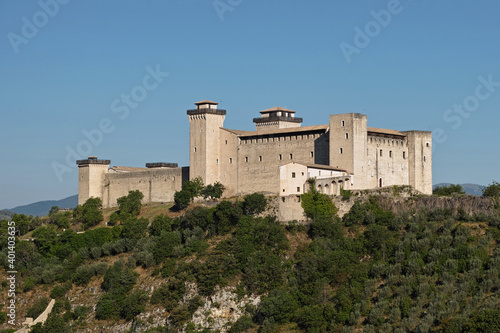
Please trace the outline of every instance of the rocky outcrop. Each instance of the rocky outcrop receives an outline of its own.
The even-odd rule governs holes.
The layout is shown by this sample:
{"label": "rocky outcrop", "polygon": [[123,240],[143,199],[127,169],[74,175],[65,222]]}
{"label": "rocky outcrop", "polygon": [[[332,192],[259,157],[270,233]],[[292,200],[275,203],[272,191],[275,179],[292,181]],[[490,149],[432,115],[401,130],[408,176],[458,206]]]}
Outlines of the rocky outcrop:
{"label": "rocky outcrop", "polygon": [[[220,288],[217,286],[213,294],[208,297],[202,297],[204,304],[195,311],[191,321],[200,329],[209,328],[215,331],[226,332],[233,323],[245,314],[245,308],[249,305],[255,306],[259,305],[261,296],[253,295],[239,298],[235,291],[234,287],[229,287]],[[194,283],[187,283],[186,286],[188,290],[183,300],[185,302],[197,295],[197,289]]]}

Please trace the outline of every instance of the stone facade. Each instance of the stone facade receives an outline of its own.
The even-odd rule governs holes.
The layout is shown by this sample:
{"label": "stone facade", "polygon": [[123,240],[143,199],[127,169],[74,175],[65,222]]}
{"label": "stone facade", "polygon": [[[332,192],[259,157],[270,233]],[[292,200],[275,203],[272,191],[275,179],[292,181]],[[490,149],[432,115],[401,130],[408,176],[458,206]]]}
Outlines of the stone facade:
{"label": "stone facade", "polygon": [[244,131],[223,128],[226,110],[217,109],[217,103],[209,101],[195,102],[196,108],[187,111],[190,128],[190,166],[182,168],[162,163],[150,164],[148,168],[109,167],[110,160],[98,160],[94,157],[77,162],[79,169],[79,204],[83,203],[90,197],[100,197],[105,207],[116,206],[116,199],[132,190],[140,190],[144,195],[144,202],[172,202],[174,192],[181,189],[183,180],[201,177],[205,184],[221,183],[226,187],[225,196],[243,195],[255,192],[281,196],[298,195],[307,190],[306,182],[308,178],[316,178],[319,192],[338,196],[341,187],[345,189],[369,189],[397,185],[410,185],[417,191],[428,194],[432,194],[432,132],[416,131],[401,131],[367,127],[367,116],[357,113],[330,115],[328,124],[301,127],[302,118],[295,118],[295,111],[277,107],[261,111],[261,118],[254,118],[256,131]]}

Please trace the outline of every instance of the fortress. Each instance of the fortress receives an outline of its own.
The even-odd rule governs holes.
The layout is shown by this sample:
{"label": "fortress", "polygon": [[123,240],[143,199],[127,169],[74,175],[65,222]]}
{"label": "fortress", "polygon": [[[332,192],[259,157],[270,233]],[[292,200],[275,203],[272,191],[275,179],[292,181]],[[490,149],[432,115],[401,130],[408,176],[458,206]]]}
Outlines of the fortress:
{"label": "fortress", "polygon": [[181,190],[183,181],[201,176],[205,184],[222,183],[226,189],[223,196],[243,195],[256,192],[272,195],[286,196],[297,196],[308,190],[307,178],[315,178],[317,188],[320,192],[331,195],[340,195],[340,189],[367,189],[397,185],[410,185],[416,190],[426,194],[432,194],[432,133],[427,131],[401,131],[367,127],[367,115],[352,113],[330,115],[328,124],[301,127],[302,119],[295,117],[295,111],[277,107],[261,111],[261,117],[254,120],[256,131],[231,130],[223,127],[226,111],[217,108],[218,103],[207,100],[195,103],[196,108],[187,111],[190,127],[190,167],[179,167],[174,163],[147,163],[145,168],[110,166],[110,160],[101,160],[94,157],[76,161],[79,168],[79,188],[78,201],[81,205],[90,197],[102,198],[103,208],[117,206],[117,198],[127,195],[130,190],[140,190],[144,195],[144,202],[172,202],[175,191]]}

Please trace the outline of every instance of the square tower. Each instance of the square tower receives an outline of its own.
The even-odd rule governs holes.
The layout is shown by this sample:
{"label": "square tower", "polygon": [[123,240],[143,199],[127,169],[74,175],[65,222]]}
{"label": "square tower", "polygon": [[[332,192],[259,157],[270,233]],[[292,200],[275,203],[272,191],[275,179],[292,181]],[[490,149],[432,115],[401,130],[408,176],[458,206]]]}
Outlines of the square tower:
{"label": "square tower", "polygon": [[367,116],[359,113],[348,113],[344,114],[330,115],[329,121],[330,157],[330,166],[336,168],[345,170],[349,173],[355,175],[353,188],[361,188],[364,184],[362,167],[365,163],[366,157],[367,123]]}
{"label": "square tower", "polygon": [[89,198],[93,197],[103,199],[103,193],[105,176],[111,163],[111,160],[99,160],[94,155],[85,160],[77,160],[76,163],[79,169],[79,180],[78,203],[80,205],[84,204]]}
{"label": "square tower", "polygon": [[206,100],[195,103],[196,109],[187,111],[190,125],[190,164],[189,179],[193,179],[200,176],[205,184],[212,184],[220,179],[220,172],[219,164],[220,156],[220,130],[223,126],[226,110],[217,109],[218,103]]}

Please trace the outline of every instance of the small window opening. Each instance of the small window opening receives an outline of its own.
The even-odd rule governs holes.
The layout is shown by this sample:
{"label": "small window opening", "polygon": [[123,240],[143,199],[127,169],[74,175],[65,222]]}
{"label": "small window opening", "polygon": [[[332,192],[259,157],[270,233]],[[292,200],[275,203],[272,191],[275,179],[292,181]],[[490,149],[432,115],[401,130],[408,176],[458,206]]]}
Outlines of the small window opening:
{"label": "small window opening", "polygon": [[341,122],[341,127],[345,127],[345,122],[343,119]]}
{"label": "small window opening", "polygon": [[403,153],[403,159],[407,158],[406,157],[406,153],[404,151]]}
{"label": "small window opening", "polygon": [[392,157],[392,151],[389,151],[389,157]]}
{"label": "small window opening", "polygon": [[282,154],[279,154],[279,160],[282,160]]}
{"label": "small window opening", "polygon": [[296,178],[296,173],[294,172],[292,172],[292,178]]}
{"label": "small window opening", "polygon": [[229,162],[231,165],[232,162],[232,158],[229,158]]}
{"label": "small window opening", "polygon": [[345,138],[348,139],[349,138],[349,134],[347,133],[345,133]]}
{"label": "small window opening", "polygon": [[248,162],[248,157],[245,157],[245,162]]}
{"label": "small window opening", "polygon": [[262,162],[262,156],[259,156],[259,161]]}
{"label": "small window opening", "polygon": [[311,151],[310,153],[310,157],[314,157],[314,152]]}
{"label": "small window opening", "polygon": [[383,155],[383,151],[381,148],[380,153],[380,157],[384,156]]}
{"label": "small window opening", "polygon": [[197,152],[197,148],[195,146],[194,148],[194,152],[196,153]]}
{"label": "small window opening", "polygon": [[340,154],[343,154],[343,148],[340,148]]}
{"label": "small window opening", "polygon": [[290,159],[293,159],[293,154],[290,153],[289,155]]}
{"label": "small window opening", "polygon": [[300,187],[297,187],[297,192],[300,192]]}

